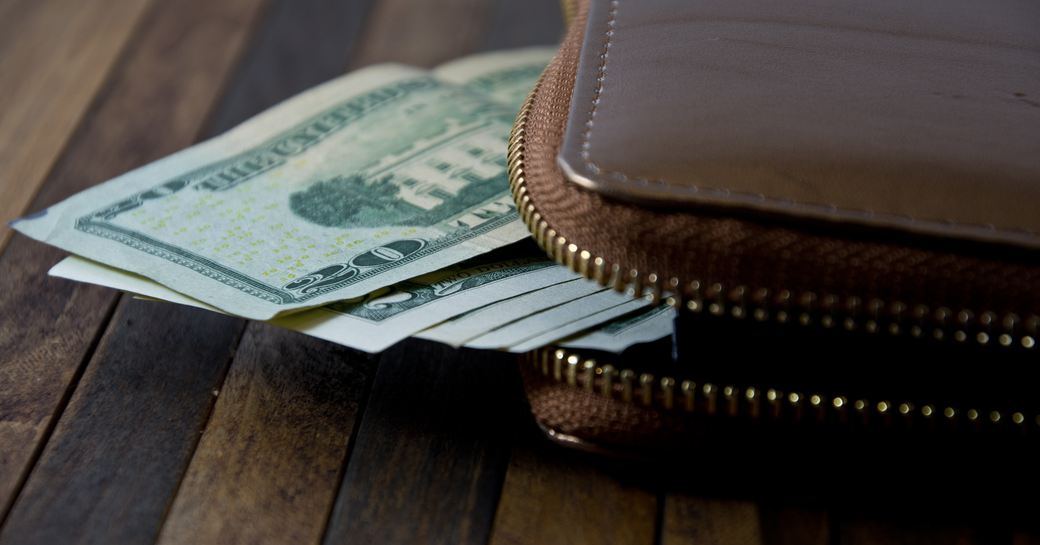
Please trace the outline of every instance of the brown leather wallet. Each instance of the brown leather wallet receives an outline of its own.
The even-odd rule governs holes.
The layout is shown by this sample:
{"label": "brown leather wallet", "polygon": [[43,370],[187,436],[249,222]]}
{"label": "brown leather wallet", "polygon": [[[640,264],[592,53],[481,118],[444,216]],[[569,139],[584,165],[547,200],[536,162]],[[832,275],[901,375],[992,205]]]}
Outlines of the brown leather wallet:
{"label": "brown leather wallet", "polygon": [[619,358],[549,349],[529,356],[526,368],[530,403],[541,425],[559,440],[600,448],[673,444],[700,417],[726,417],[735,422],[775,420],[907,429],[987,429],[1039,435],[1040,405],[1033,389],[1040,322],[1040,37],[1040,4],[1010,1],[840,2],[813,0],[777,3],[748,0],[583,0],[575,3],[573,20],[557,54],[518,116],[509,148],[510,181],[519,211],[537,241],[557,261],[602,284],[681,309],[674,340],[657,352],[642,349]]}

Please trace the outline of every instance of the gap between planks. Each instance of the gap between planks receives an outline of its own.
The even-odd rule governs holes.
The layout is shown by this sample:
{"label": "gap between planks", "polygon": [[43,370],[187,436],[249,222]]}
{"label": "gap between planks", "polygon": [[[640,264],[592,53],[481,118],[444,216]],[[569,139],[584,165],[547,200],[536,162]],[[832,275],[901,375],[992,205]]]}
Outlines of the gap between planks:
{"label": "gap between planks", "polygon": [[[188,145],[196,135],[244,36],[241,22],[250,20],[261,6],[257,0],[235,0],[216,4],[199,0],[194,5],[157,3],[136,29],[127,51],[38,194],[34,206],[44,207],[80,190]],[[0,334],[5,360],[1,370],[5,384],[17,385],[0,393],[0,405],[10,417],[0,425],[0,442],[11,446],[0,465],[0,501],[8,504],[17,493],[19,497],[0,530],[0,541],[32,542],[34,524],[25,525],[37,516],[61,516],[59,512],[43,510],[46,494],[33,496],[35,479],[49,480],[45,470],[30,470],[38,445],[61,434],[61,425],[54,427],[55,435],[47,436],[81,365],[90,357],[90,342],[105,326],[106,312],[118,296],[110,291],[46,277],[46,272],[62,253],[20,237],[7,247],[0,261],[0,282],[12,288],[0,290],[0,313],[22,317]],[[36,468],[55,455],[49,441],[38,459]],[[87,529],[102,530],[111,521],[99,521],[96,528],[79,528],[78,537],[87,536]],[[10,483],[25,482],[21,492]]]}

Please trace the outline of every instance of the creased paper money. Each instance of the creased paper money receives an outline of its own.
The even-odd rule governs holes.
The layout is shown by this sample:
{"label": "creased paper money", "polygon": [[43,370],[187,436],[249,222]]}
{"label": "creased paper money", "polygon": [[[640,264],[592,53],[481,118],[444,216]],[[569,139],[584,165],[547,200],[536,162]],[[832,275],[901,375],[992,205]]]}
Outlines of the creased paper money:
{"label": "creased paper money", "polygon": [[[649,305],[647,301],[609,290],[603,290],[566,303],[546,309],[488,332],[464,344],[471,348],[500,349],[509,349],[520,344],[527,345],[526,341],[546,335],[552,337],[545,344],[589,328],[619,316],[620,314],[601,313],[624,305],[624,313]],[[572,325],[580,321],[582,326],[575,329]],[[588,319],[595,315],[596,319]]]}
{"label": "creased paper money", "polygon": [[425,330],[415,335],[417,337],[459,347],[487,332],[546,310],[604,290],[605,288],[581,278],[576,278],[570,281],[543,288],[479,308]]}
{"label": "creased paper money", "polygon": [[618,353],[633,345],[658,340],[670,335],[674,329],[675,310],[667,306],[658,306],[617,319],[591,330],[557,343],[562,347],[580,349],[592,349]]}
{"label": "creased paper money", "polygon": [[[572,283],[576,274],[550,261],[533,249],[525,248],[517,251],[507,248],[382,289],[353,300],[342,301],[267,321],[272,324],[368,352],[378,352],[405,338],[446,319],[501,300],[563,282]],[[217,309],[173,291],[151,280],[71,255],[49,271],[54,276],[105,286],[142,295],[149,298],[213,310]]]}
{"label": "creased paper money", "polygon": [[97,186],[12,225],[23,233],[95,261],[152,279],[171,289],[230,314],[259,319],[355,297],[442,268],[527,237],[509,196],[505,168],[505,145],[518,104],[505,104],[531,85],[548,56],[532,50],[521,58],[473,59],[444,68],[445,80],[434,73],[398,65],[378,65],[332,80],[280,104],[220,136]]}
{"label": "creased paper money", "polygon": [[71,257],[56,266],[51,274],[121,289],[148,297],[249,317],[272,317],[270,323],[373,353],[411,335],[452,344],[521,351],[562,340],[569,346],[618,351],[633,343],[666,335],[671,314],[655,309],[639,313],[648,303],[606,290],[551,262],[531,244],[491,250],[527,234],[517,223],[506,193],[502,156],[512,114],[552,52],[543,48],[481,55],[456,61],[427,72],[399,66],[377,66],[323,85],[278,106],[222,136],[94,188],[16,225],[20,230],[108,264]]}

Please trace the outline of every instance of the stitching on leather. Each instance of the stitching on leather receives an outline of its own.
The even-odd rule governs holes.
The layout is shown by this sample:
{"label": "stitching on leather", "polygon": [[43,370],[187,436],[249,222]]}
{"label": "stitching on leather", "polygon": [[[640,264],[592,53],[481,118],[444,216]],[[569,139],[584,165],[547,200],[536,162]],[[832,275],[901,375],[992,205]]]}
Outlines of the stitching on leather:
{"label": "stitching on leather", "polygon": [[696,185],[683,185],[664,179],[633,177],[619,171],[602,170],[591,158],[591,134],[595,124],[595,118],[601,99],[607,74],[608,57],[615,33],[620,0],[611,0],[598,69],[590,107],[582,136],[580,154],[585,168],[593,174],[608,176],[624,183],[633,182],[646,186],[652,183],[671,187],[683,191],[711,193],[724,197],[733,195],[747,197],[793,209],[811,209],[830,212],[844,212],[861,215],[871,218],[888,218],[897,223],[922,224],[938,227],[949,226],[981,229],[995,233],[1026,235],[1036,238],[1040,234],[1034,230],[998,227],[992,224],[981,224],[945,219],[941,220],[921,219],[907,215],[863,209],[847,208],[831,204],[816,203],[770,196],[765,194]]}
{"label": "stitching on leather", "polygon": [[[599,174],[602,170],[590,159],[590,138],[606,76],[607,60],[613,37],[620,0],[611,0],[608,14],[607,29],[604,34],[605,38],[603,47],[600,54],[600,62],[597,72],[597,83],[592,96],[591,105],[582,138],[580,154],[587,169],[594,173]],[[619,172],[609,172],[608,174],[621,176],[623,181],[627,181],[629,177]]]}

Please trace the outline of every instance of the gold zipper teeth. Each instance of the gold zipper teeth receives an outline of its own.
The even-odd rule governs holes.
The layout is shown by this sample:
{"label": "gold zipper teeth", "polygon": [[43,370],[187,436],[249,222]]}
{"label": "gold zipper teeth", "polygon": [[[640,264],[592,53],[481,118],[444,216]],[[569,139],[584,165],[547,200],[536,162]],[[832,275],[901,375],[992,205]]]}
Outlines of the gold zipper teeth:
{"label": "gold zipper teeth", "polygon": [[538,211],[527,191],[524,169],[526,125],[534,99],[542,84],[540,79],[525,101],[515,121],[508,145],[507,164],[510,187],[517,210],[539,246],[556,261],[603,286],[649,299],[654,304],[663,301],[676,308],[684,308],[692,312],[760,321],[769,321],[898,335],[1007,347],[1035,348],[1040,330],[1040,316],[1033,314],[1023,317],[1013,313],[975,312],[967,309],[955,310],[945,307],[933,308],[923,305],[908,305],[903,302],[815,293],[810,291],[770,290],[742,285],[731,286],[694,280],[685,281],[675,277],[666,277],[610,262],[577,245],[555,230]]}
{"label": "gold zipper teeth", "polygon": [[681,413],[801,422],[810,421],[834,421],[867,425],[935,425],[955,428],[1032,430],[1040,427],[1040,415],[1033,415],[1031,419],[1022,411],[983,411],[972,407],[966,410],[949,406],[882,400],[854,399],[840,395],[824,395],[820,393],[787,392],[773,388],[743,387],[685,380],[606,365],[600,365],[594,360],[566,350],[547,347],[525,355],[526,363],[545,378],[608,398],[648,408]]}

